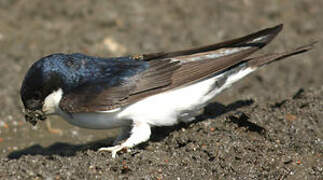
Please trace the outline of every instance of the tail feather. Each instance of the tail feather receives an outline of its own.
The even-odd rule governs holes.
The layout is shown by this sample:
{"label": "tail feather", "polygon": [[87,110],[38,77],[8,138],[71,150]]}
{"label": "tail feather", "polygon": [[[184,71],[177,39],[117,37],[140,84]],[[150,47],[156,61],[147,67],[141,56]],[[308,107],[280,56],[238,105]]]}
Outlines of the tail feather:
{"label": "tail feather", "polygon": [[317,42],[316,41],[309,44],[295,49],[280,53],[274,53],[256,57],[245,60],[248,62],[248,66],[253,67],[260,67],[264,65],[269,64],[276,61],[292,56],[306,52],[312,49]]}
{"label": "tail feather", "polygon": [[259,68],[263,66],[282,59],[295,55],[306,52],[312,49],[317,42],[313,42],[309,44],[295,49],[280,53],[269,54],[252,58],[247,59],[222,71],[218,72],[217,80],[214,86],[215,87],[211,89],[211,91],[217,88],[219,92],[231,86],[232,84],[248,75],[249,74],[255,71]]}

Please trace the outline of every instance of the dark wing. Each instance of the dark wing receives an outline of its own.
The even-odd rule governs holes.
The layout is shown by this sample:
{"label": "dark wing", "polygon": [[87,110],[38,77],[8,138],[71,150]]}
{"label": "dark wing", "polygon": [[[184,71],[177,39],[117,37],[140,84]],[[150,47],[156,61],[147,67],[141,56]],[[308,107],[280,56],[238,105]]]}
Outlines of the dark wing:
{"label": "dark wing", "polygon": [[[259,48],[261,48],[267,44],[282,30],[283,26],[282,24],[276,26],[259,31],[245,36],[227,41],[222,42],[210,45],[192,49],[170,52],[162,52],[147,54],[143,54],[142,56],[138,56],[137,59],[148,61],[156,59],[167,58],[171,58],[183,56],[189,56],[193,55],[193,56],[199,53],[207,53],[209,54],[210,52],[215,53],[221,56],[225,55],[224,51],[232,48],[243,47],[248,47],[253,46]],[[261,37],[264,37],[264,39],[257,39]],[[216,53],[217,50],[221,50],[217,52]]]}
{"label": "dark wing", "polygon": [[193,49],[166,53],[156,53],[143,55],[142,58],[143,61],[151,61],[157,59],[166,59],[168,58],[174,61],[179,61],[181,66],[174,74],[172,78],[172,84],[170,88],[176,87],[184,85],[188,83],[193,83],[200,80],[211,76],[235,65],[245,60],[245,56],[246,57],[270,43],[273,38],[282,30],[283,26],[282,24],[269,28],[235,39],[211,45]]}
{"label": "dark wing", "polygon": [[[142,62],[148,64],[148,68],[144,71],[121,78],[117,79],[111,86],[111,74],[107,75],[108,78],[103,78],[83,84],[64,94],[60,102],[60,108],[64,111],[69,113],[82,112],[91,112],[111,110],[129,104],[138,98],[132,98],[129,102],[129,97],[138,95],[139,94],[144,94],[149,91],[167,86],[171,84],[171,77],[174,71],[179,68],[178,63],[167,60],[161,60],[163,61]],[[122,71],[131,71],[131,68],[137,68],[135,67],[130,66],[121,68],[118,72]]]}
{"label": "dark wing", "polygon": [[64,95],[60,103],[60,107],[67,112],[91,112],[109,110],[124,106],[137,101],[143,98],[181,86],[189,84],[211,76],[235,65],[243,61],[248,56],[261,48],[270,42],[282,29],[282,25],[278,25],[237,39],[195,49],[180,51],[165,53],[160,53],[148,54],[129,58],[136,62],[148,63],[149,67],[141,72],[118,81],[114,86],[108,85],[109,79],[91,84],[86,83],[72,91]]}

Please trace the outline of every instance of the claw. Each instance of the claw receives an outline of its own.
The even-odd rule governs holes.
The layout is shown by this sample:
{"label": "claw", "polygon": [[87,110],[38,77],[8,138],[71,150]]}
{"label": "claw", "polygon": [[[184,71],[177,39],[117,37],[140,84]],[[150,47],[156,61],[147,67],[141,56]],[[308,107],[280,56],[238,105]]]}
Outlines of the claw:
{"label": "claw", "polygon": [[126,148],[125,146],[119,145],[115,145],[117,146],[108,147],[104,147],[99,149],[98,151],[100,152],[104,151],[108,151],[112,153],[112,158],[115,158],[117,153],[118,152]]}

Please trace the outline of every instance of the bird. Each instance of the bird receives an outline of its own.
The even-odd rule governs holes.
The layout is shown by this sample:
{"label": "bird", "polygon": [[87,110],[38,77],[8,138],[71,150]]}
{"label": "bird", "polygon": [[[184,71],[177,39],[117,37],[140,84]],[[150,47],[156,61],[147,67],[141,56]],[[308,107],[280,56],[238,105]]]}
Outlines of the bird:
{"label": "bird", "polygon": [[148,141],[151,135],[151,127],[158,126],[171,126],[181,122],[188,123],[194,121],[199,112],[215,98],[218,94],[249,74],[273,62],[298,54],[303,53],[313,48],[315,42],[296,48],[282,52],[265,54],[251,57],[252,54],[272,41],[282,29],[284,25],[280,24],[275,26],[261,30],[239,38],[202,47],[185,50],[153,53],[131,56],[110,57],[106,58],[90,56],[79,53],[68,54],[58,53],[46,56],[33,63],[27,72],[21,86],[20,93],[26,121],[34,125],[52,115],[58,115],[73,125],[85,128],[102,129],[121,128],[120,133],[111,147],[101,147],[98,151],[110,151],[114,159],[119,151],[129,150],[139,144]]}

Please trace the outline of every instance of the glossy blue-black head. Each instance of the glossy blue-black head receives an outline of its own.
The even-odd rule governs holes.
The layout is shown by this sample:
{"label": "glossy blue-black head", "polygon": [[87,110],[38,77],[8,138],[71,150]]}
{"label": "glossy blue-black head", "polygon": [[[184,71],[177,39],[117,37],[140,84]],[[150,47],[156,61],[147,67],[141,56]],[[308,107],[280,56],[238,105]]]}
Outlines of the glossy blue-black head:
{"label": "glossy blue-black head", "polygon": [[40,59],[31,66],[26,75],[22,84],[20,92],[22,101],[24,105],[25,109],[25,117],[28,122],[35,124],[37,120],[42,120],[47,119],[45,115],[42,111],[43,104],[45,99],[49,94],[63,86],[63,80],[59,72],[60,67],[63,62],[65,62],[67,57],[63,54],[55,54]]}

